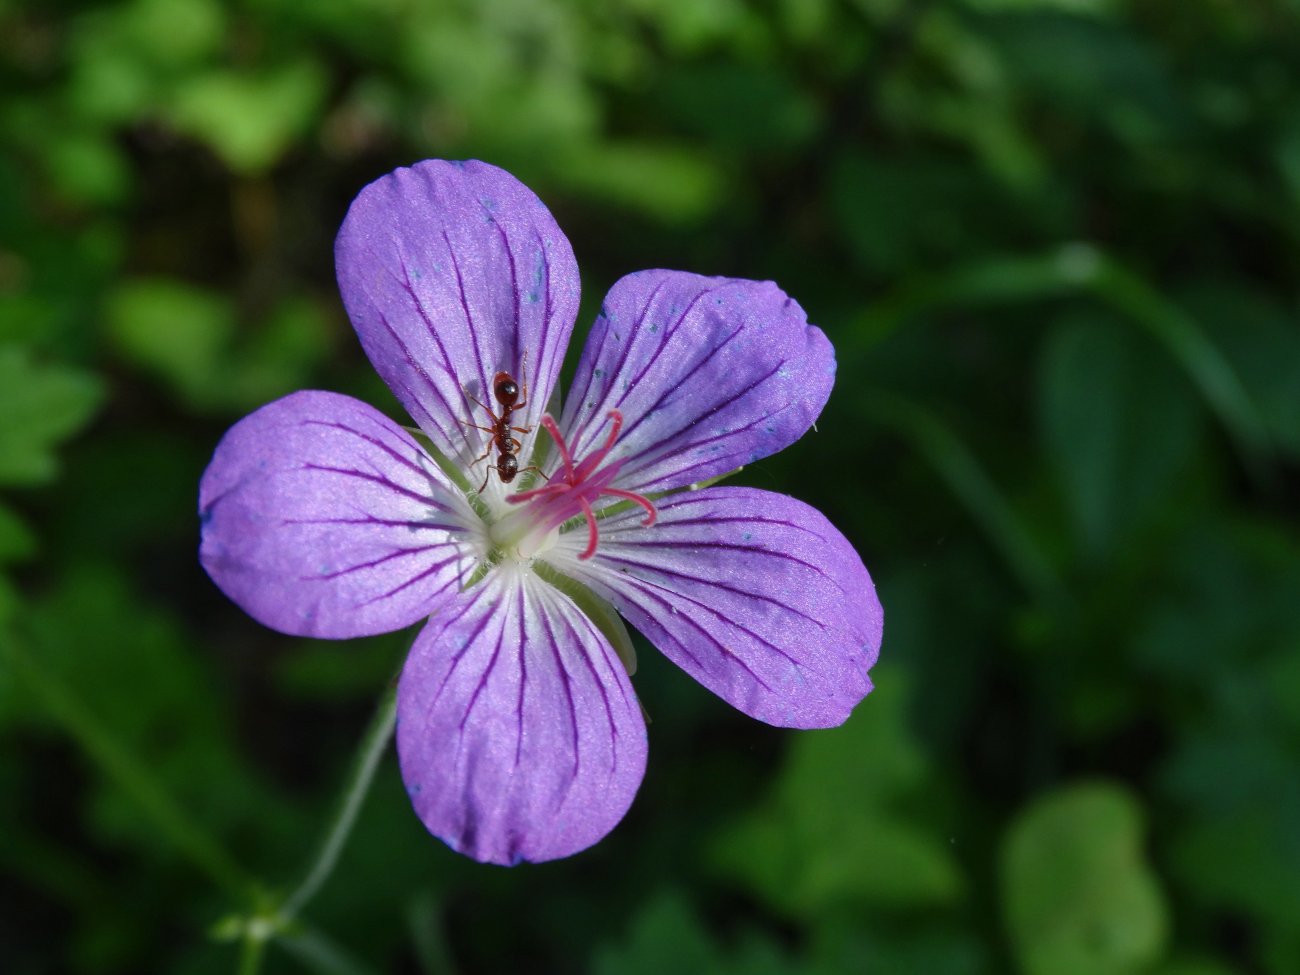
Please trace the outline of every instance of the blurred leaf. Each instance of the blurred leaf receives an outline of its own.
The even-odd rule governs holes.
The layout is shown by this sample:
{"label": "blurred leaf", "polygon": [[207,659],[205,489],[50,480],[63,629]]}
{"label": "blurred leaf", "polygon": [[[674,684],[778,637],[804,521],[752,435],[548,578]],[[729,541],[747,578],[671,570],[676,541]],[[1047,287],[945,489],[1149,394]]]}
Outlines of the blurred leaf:
{"label": "blurred leaf", "polygon": [[1057,324],[1047,339],[1040,369],[1039,411],[1045,443],[1074,522],[1082,551],[1093,560],[1106,558],[1118,543],[1155,508],[1178,503],[1177,478],[1185,472],[1197,440],[1196,404],[1164,358],[1138,336],[1098,315],[1075,315]]}
{"label": "blurred leaf", "polygon": [[[302,825],[237,754],[223,694],[204,660],[170,614],[139,600],[110,565],[81,565],[66,575],[54,592],[30,606],[26,617],[33,655],[39,656],[41,669],[84,705],[96,725],[102,726],[131,760],[143,765],[184,806],[199,812],[205,827],[221,834],[239,826],[246,843],[280,851]],[[144,855],[166,859],[172,853],[159,845],[154,824],[139,816],[138,798],[108,782],[80,805],[93,832],[114,846],[127,846]],[[45,725],[50,715],[28,696],[12,716],[34,725]]]}
{"label": "blurred leaf", "polygon": [[139,55],[159,64],[180,65],[198,61],[217,52],[227,35],[226,12],[219,0],[134,0],[120,8],[119,14],[131,46]]}
{"label": "blurred leaf", "polygon": [[234,334],[233,313],[228,301],[220,296],[178,281],[163,279],[141,279],[122,283],[108,298],[107,317],[109,336],[120,353],[136,364],[163,377],[193,401],[204,402],[216,382],[229,382],[220,369]]}
{"label": "blurred leaf", "polygon": [[[223,398],[217,390],[212,391],[214,398],[239,408],[251,408],[301,387],[307,382],[312,369],[332,352],[335,336],[330,323],[319,304],[306,298],[288,297],[275,306],[263,321],[256,323],[243,344],[234,350],[224,370],[229,386]],[[220,377],[208,377],[212,382]]]}
{"label": "blurred leaf", "polygon": [[645,901],[625,937],[617,942],[604,944],[595,951],[591,967],[593,975],[660,975],[671,972],[719,975],[794,975],[808,970],[788,959],[766,939],[750,935],[734,947],[720,945],[711,935],[686,898],[675,892],[661,892]]}
{"label": "blurred leaf", "polygon": [[1023,971],[1029,975],[1118,975],[1143,971],[1162,956],[1167,932],[1167,914],[1160,888],[1142,853],[1142,815],[1136,800],[1119,786],[1097,783],[1070,786],[1039,799],[1016,818],[1004,842],[1001,858],[1001,889],[1005,919]]}
{"label": "blurred leaf", "polygon": [[568,190],[582,193],[595,199],[633,209],[664,223],[687,223],[700,220],[721,204],[725,189],[725,176],[715,161],[706,154],[695,149],[649,142],[639,143],[620,141],[581,147],[581,151],[561,157],[547,175]]}
{"label": "blurred leaf", "polygon": [[1207,331],[1241,377],[1271,434],[1274,441],[1295,456],[1300,454],[1300,373],[1300,320],[1295,309],[1289,309],[1257,290],[1238,285],[1204,282],[1193,287],[1187,295],[1188,306],[1205,325]]}
{"label": "blurred leaf", "polygon": [[108,300],[108,332],[121,355],[174,387],[191,406],[201,410],[222,410],[254,407],[301,386],[310,368],[330,352],[329,326],[319,308],[307,300],[289,299],[276,306],[266,320],[251,326],[244,337],[237,333],[231,301],[216,293],[169,279],[139,279],[121,284]]}
{"label": "blurred leaf", "polygon": [[[1286,674],[1281,662],[1293,657],[1300,646],[1300,604],[1294,596],[1300,589],[1300,543],[1274,531],[1224,522],[1206,524],[1168,551],[1164,585],[1151,593],[1151,600],[1133,640],[1135,662],[1170,684],[1196,690],[1199,700],[1215,702],[1237,727],[1266,727],[1286,706],[1271,712],[1260,698],[1285,686],[1262,681],[1263,667],[1277,667],[1277,676]],[[1260,692],[1244,705],[1237,705],[1229,694],[1244,681],[1256,683]],[[1203,721],[1204,711],[1194,716]]]}
{"label": "blurred leaf", "polygon": [[1237,975],[1237,970],[1230,967],[1220,962],[1206,959],[1180,959],[1160,966],[1152,971],[1150,975]]}
{"label": "blurred leaf", "polygon": [[[294,650],[277,658],[274,671],[276,683],[285,694],[296,699],[334,701],[373,697],[376,689],[392,679],[394,671],[393,654],[372,646],[356,647],[353,640],[343,644],[321,641],[306,641]],[[404,648],[409,641],[404,638],[398,641]]]}
{"label": "blurred leaf", "polygon": [[102,386],[96,378],[87,373],[69,367],[38,363],[21,347],[0,345],[0,484],[29,485],[43,483],[53,478],[58,470],[53,451],[58,444],[81,428],[91,417],[102,398]]}
{"label": "blurred leaf", "polygon": [[963,3],[973,9],[992,12],[1010,12],[1036,10],[1054,10],[1084,16],[1110,17],[1117,13],[1120,5],[1118,0],[963,0]]}
{"label": "blurred leaf", "polygon": [[989,37],[997,44],[1011,73],[1012,83],[1024,97],[1037,97],[1054,112],[1071,111],[1096,117],[1122,138],[1135,142],[1150,142],[1166,136],[1186,119],[1188,114],[1173,79],[1144,36],[1104,20],[1074,16],[1044,9],[995,17],[988,22]]}
{"label": "blurred leaf", "polygon": [[902,398],[882,393],[859,396],[860,410],[873,422],[894,429],[906,437],[917,452],[924,456],[1004,558],[1012,572],[1027,590],[1049,601],[1058,600],[1063,589],[1055,569],[1038,543],[1021,521],[1017,512],[966,445],[936,415]]}
{"label": "blurred leaf", "polygon": [[[0,573],[0,626],[6,625],[15,617],[20,605],[19,595],[4,575]],[[7,702],[4,698],[14,692],[12,679],[6,672],[6,665],[0,662],[0,719],[3,719],[6,710],[13,706],[11,702]],[[0,632],[0,639],[4,639],[4,635]]]}
{"label": "blurred leaf", "polygon": [[644,16],[649,25],[662,36],[668,47],[677,55],[696,53],[711,44],[722,42],[734,42],[752,35],[752,31],[757,28],[757,17],[749,12],[742,0],[698,0],[688,3],[680,3],[669,0],[631,0],[629,6]]}
{"label": "blurred leaf", "polygon": [[[988,964],[988,950],[977,935],[967,927],[946,926],[941,923],[915,923],[919,918],[909,916],[908,923],[899,923],[896,915],[884,913],[874,918],[852,916],[837,924],[819,923],[815,929],[815,942],[809,953],[813,962],[810,969],[820,975],[837,975],[854,972],[888,975],[989,975],[998,970]],[[943,912],[947,920],[961,925],[961,918],[954,912]]]}
{"label": "blurred leaf", "polygon": [[968,168],[945,159],[916,156],[899,159],[849,152],[836,159],[830,171],[829,211],[861,267],[894,275],[908,268],[949,261],[955,254],[978,247],[986,232],[1008,218],[1009,209]]}
{"label": "blurred leaf", "polygon": [[0,565],[29,558],[36,550],[36,539],[23,520],[7,506],[0,504]]}
{"label": "blurred leaf", "polygon": [[106,205],[118,203],[123,200],[131,186],[131,173],[127,161],[111,140],[104,135],[78,132],[57,137],[48,137],[44,149],[52,180],[62,194],[77,202]]}
{"label": "blurred leaf", "polygon": [[723,149],[751,154],[772,154],[795,147],[811,138],[820,122],[821,107],[800,89],[782,72],[768,68],[761,69],[733,63],[720,62],[700,65],[685,64],[668,71],[660,80],[659,97],[665,116],[679,124],[689,135],[710,141]]}
{"label": "blurred leaf", "polygon": [[1143,279],[1089,244],[1071,243],[1046,254],[1027,257],[992,258],[963,266],[949,273],[920,275],[868,309],[852,336],[859,355],[926,310],[938,307],[1027,302],[1064,294],[1091,293],[1151,333],[1183,369],[1215,415],[1232,436],[1244,459],[1258,471],[1270,444],[1269,437],[1256,406],[1233,365],[1194,319]]}
{"label": "blurred leaf", "polygon": [[770,799],[719,837],[712,858],[725,873],[754,887],[773,907],[810,919],[825,911],[862,902],[912,906],[952,902],[961,892],[962,880],[945,841],[901,812],[897,801],[916,791],[926,775],[925,762],[904,728],[902,675],[872,672],[879,686],[841,728],[803,732],[791,742],[790,753]]}
{"label": "blurred leaf", "polygon": [[289,147],[304,134],[319,112],[326,92],[326,75],[314,61],[302,60],[268,69],[257,74],[220,69],[179,83],[173,94],[168,115],[174,126],[208,144],[236,172],[258,174],[276,163]]}
{"label": "blurred leaf", "polygon": [[1171,835],[1176,875],[1209,902],[1249,914],[1281,931],[1300,936],[1300,836],[1293,826],[1300,821],[1300,782],[1295,775],[1298,759],[1296,749],[1260,731],[1234,732],[1216,728],[1214,734],[1200,734],[1186,741],[1164,770],[1164,785],[1190,813]]}

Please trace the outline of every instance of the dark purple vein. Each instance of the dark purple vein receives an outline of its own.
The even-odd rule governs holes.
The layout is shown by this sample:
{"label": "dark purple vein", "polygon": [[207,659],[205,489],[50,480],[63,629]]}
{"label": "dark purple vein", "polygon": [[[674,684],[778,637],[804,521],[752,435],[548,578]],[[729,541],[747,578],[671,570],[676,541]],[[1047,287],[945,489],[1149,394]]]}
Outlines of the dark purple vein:
{"label": "dark purple vein", "polygon": [[[539,617],[545,630],[547,642],[563,688],[568,706],[569,721],[573,747],[573,760],[570,774],[556,808],[561,808],[567,800],[580,773],[581,763],[580,740],[577,718],[577,710],[574,698],[571,678],[560,655],[558,640],[550,621],[550,615],[545,606],[539,606]],[[545,602],[544,598],[538,601]]]}
{"label": "dark purple vein", "polygon": [[653,563],[611,554],[607,552],[598,552],[601,560],[643,569],[652,573],[718,589],[746,599],[752,599],[770,604],[809,621],[823,630],[829,629],[825,623],[795,607],[776,598],[757,592],[730,585],[719,580],[692,574]]}
{"label": "dark purple vein", "polygon": [[298,469],[338,474],[380,484],[398,493],[435,508],[441,507],[439,502],[434,498],[404,487],[383,476],[349,468],[340,468],[306,462]]}
{"label": "dark purple vein", "polygon": [[[462,308],[477,366],[478,376],[482,384],[483,395],[487,395],[489,386],[488,377],[477,335],[477,331],[466,295],[463,277],[456,254],[446,230],[444,228],[442,235],[453,269],[457,285],[458,298]],[[462,395],[467,395],[462,388]]]}

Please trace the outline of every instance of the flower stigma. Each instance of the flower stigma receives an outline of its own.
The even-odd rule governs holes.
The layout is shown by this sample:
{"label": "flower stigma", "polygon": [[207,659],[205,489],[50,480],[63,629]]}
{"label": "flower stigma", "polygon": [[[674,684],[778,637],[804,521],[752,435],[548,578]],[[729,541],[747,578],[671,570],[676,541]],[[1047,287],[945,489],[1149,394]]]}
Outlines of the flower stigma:
{"label": "flower stigma", "polygon": [[563,466],[543,486],[519,492],[505,499],[510,505],[521,506],[489,526],[489,537],[494,548],[508,558],[523,563],[544,554],[558,543],[563,525],[577,518],[585,519],[588,531],[587,545],[577,558],[587,561],[596,553],[599,537],[593,502],[604,496],[616,497],[640,505],[647,513],[643,525],[647,527],[654,524],[658,513],[651,501],[643,495],[610,486],[621,468],[621,461],[604,463],[615,443],[623,423],[622,412],[612,408],[607,415],[611,428],[604,444],[580,461],[575,461],[567,443],[554,420],[548,413],[540,421],[558,447]]}

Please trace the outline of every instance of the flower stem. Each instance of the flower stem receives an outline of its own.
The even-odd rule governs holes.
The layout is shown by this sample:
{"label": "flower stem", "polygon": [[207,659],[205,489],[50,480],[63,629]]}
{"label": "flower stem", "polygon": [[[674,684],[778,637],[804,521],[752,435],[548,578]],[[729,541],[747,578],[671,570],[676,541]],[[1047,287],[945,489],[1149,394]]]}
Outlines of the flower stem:
{"label": "flower stem", "polygon": [[238,975],[257,975],[260,969],[262,958],[264,954],[267,939],[248,935],[242,940],[238,971]]}
{"label": "flower stem", "polygon": [[363,804],[381,760],[393,735],[396,722],[396,689],[391,686],[385,693],[363,738],[346,787],[332,822],[304,878],[284,903],[279,913],[284,920],[292,919],[318,892],[334,869]]}

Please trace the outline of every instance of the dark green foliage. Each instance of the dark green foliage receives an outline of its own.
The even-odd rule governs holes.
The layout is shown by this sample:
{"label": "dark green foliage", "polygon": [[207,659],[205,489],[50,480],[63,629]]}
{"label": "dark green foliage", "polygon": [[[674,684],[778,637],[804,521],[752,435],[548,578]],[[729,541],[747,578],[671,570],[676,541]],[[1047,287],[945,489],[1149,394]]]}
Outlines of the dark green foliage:
{"label": "dark green foliage", "polygon": [[652,718],[650,772],[631,814],[606,842],[567,862],[503,871],[457,858],[418,826],[389,755],[337,870],[302,920],[269,946],[264,971],[372,971],[955,975],[1291,975],[1300,970],[1300,108],[1300,7],[1288,0],[623,0],[317,0],[0,1],[0,814],[0,965],[6,973],[232,972],[241,917],[300,876],[409,634],[325,646],[264,631],[226,601],[197,566],[196,482],[221,432],[256,405],[300,387],[347,391],[401,416],[354,340],[333,286],[332,237],[354,193],[393,166],[426,157],[482,157],[510,169],[545,198],[572,239],[585,279],[580,334],[617,276],[647,266],[778,280],[836,344],[840,380],[816,433],[739,478],[813,502],[855,541],[878,582],[887,617],[878,688],[843,729],[797,735],[747,722],[640,643],[637,687]]}

